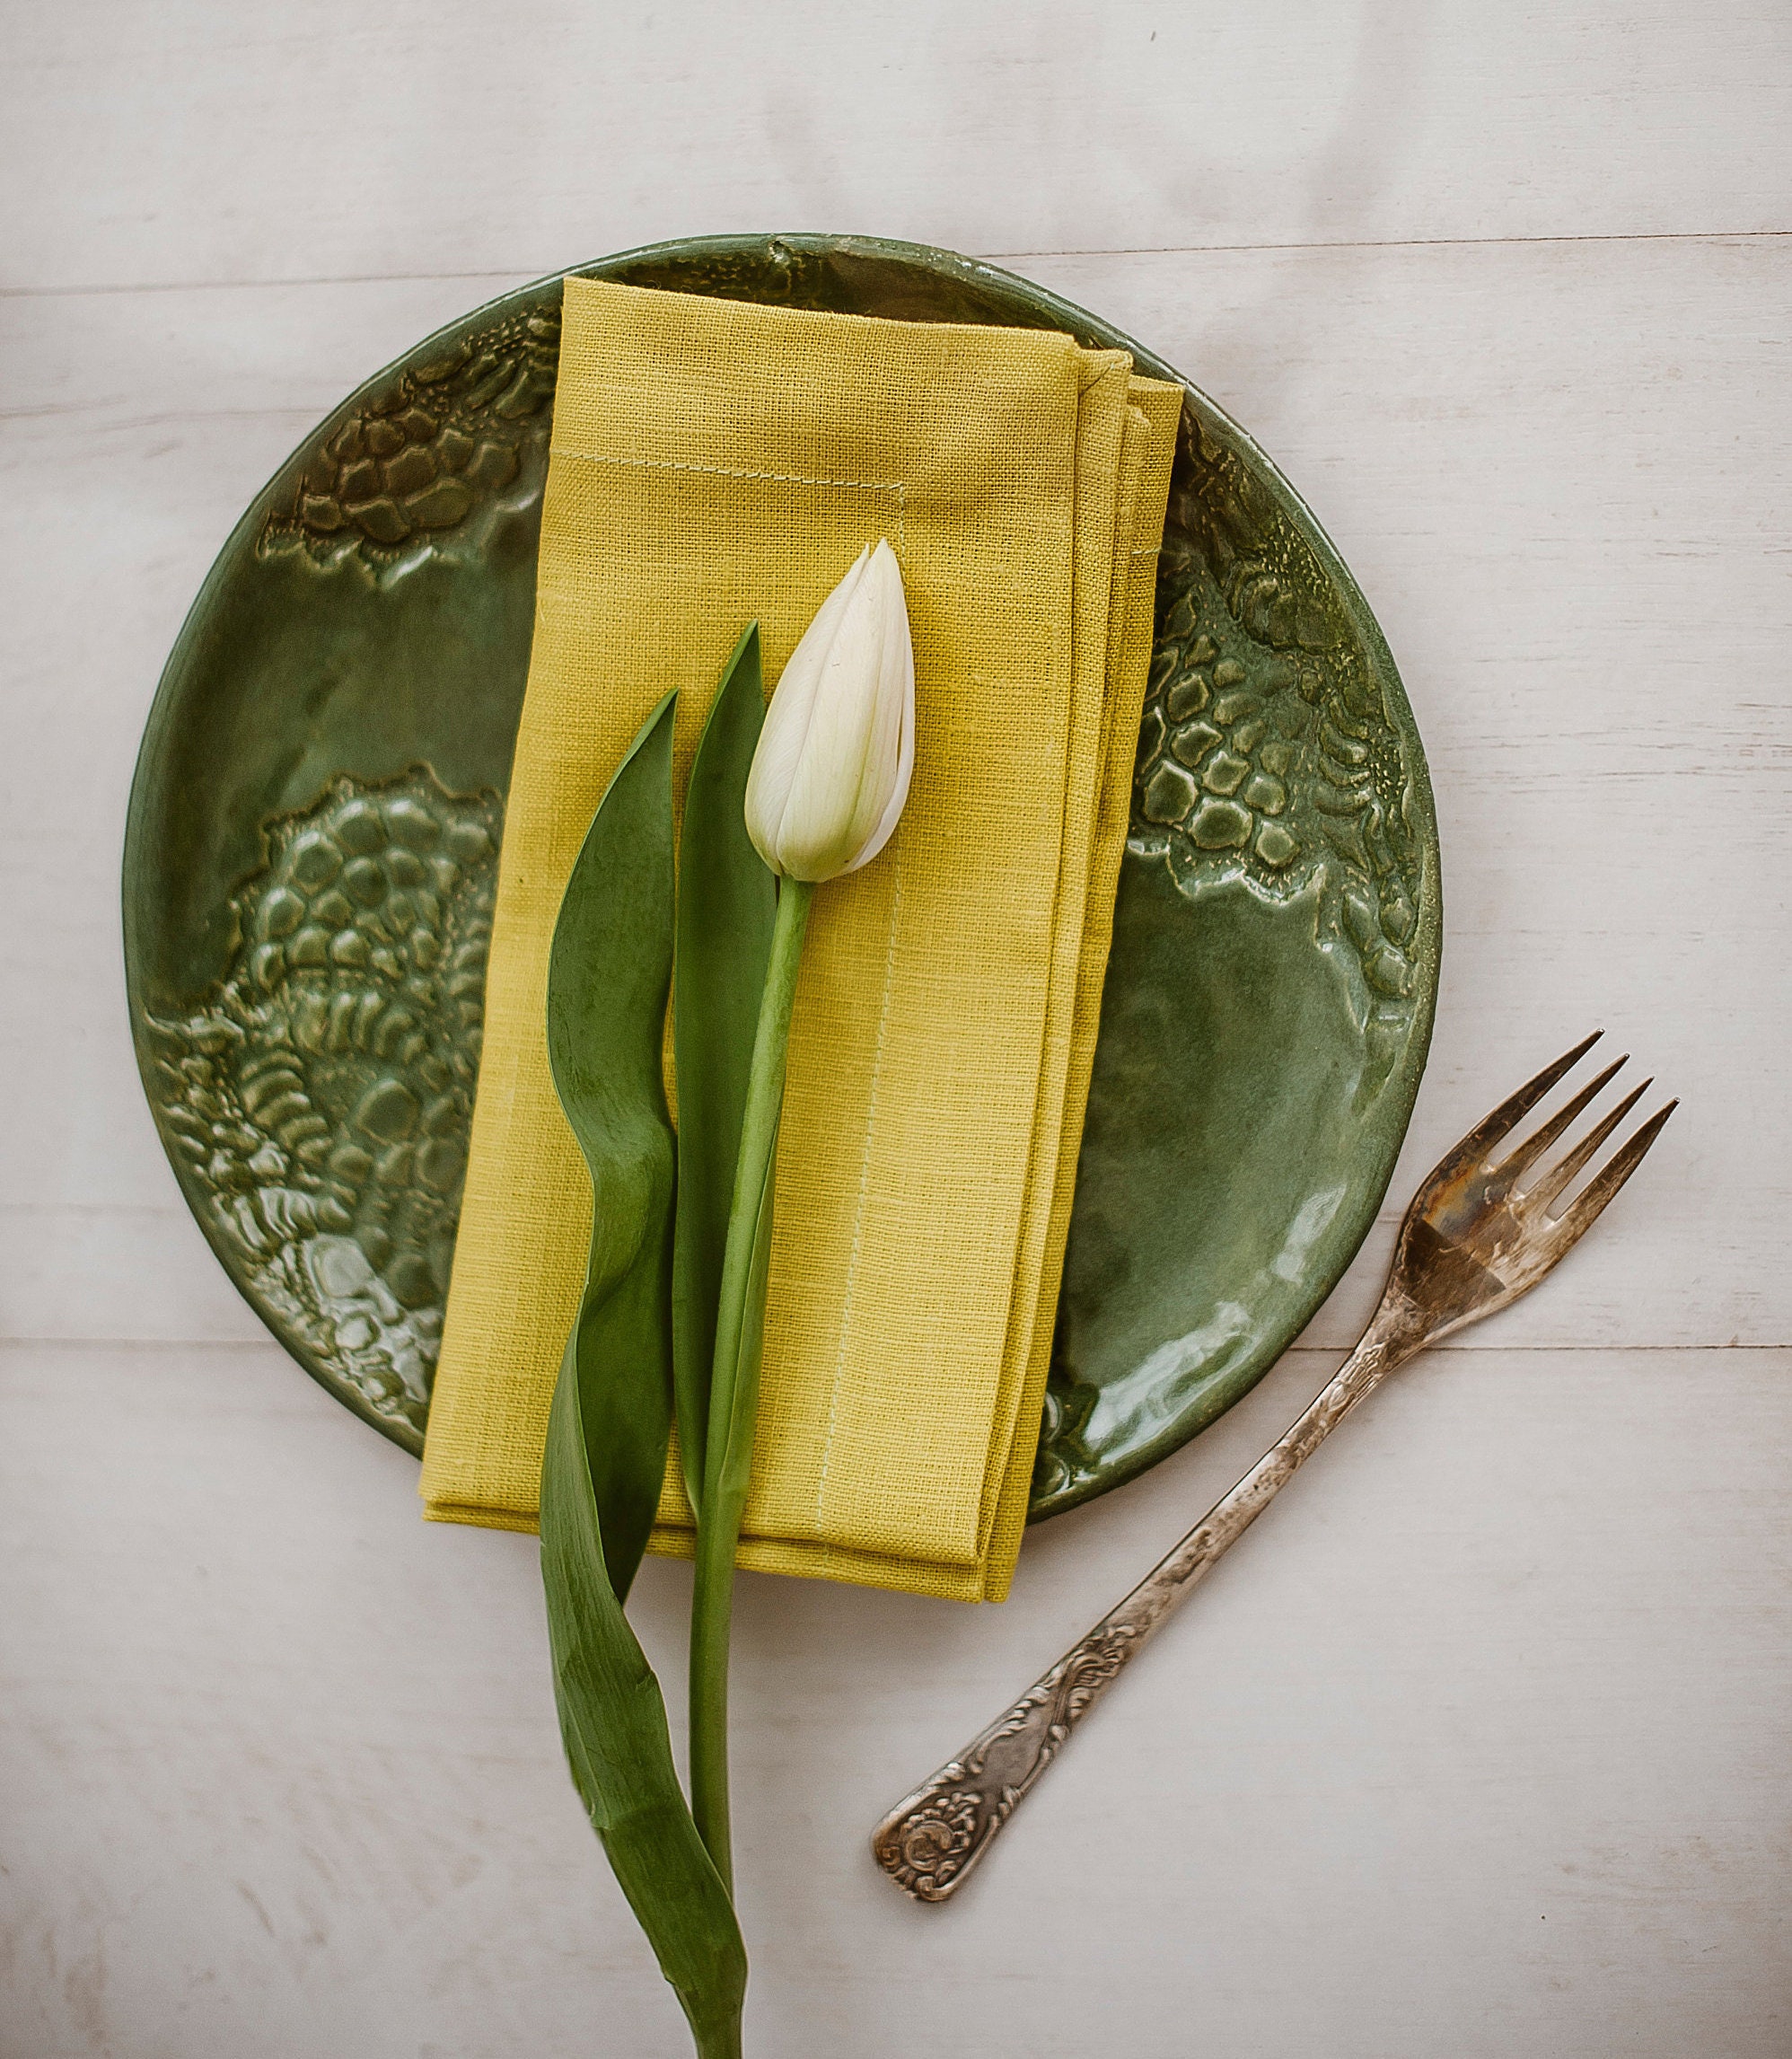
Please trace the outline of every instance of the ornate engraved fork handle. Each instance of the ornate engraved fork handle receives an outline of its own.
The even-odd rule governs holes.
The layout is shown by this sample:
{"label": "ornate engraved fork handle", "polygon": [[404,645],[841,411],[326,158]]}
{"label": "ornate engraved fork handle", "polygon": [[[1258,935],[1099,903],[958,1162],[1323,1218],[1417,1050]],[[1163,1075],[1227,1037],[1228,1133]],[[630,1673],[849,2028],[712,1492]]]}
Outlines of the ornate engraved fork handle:
{"label": "ornate engraved fork handle", "polygon": [[1647,1119],[1565,1205],[1559,1205],[1650,1084],[1636,1088],[1553,1164],[1555,1148],[1627,1060],[1619,1059],[1515,1146],[1511,1134],[1598,1040],[1597,1031],[1530,1079],[1471,1131],[1426,1177],[1402,1220],[1387,1288],[1358,1347],[1303,1415],[1129,1596],[966,1750],[898,1805],[873,1835],[874,1857],[901,1888],[919,1900],[943,1902],[953,1893],[1084,1715],[1130,1659],[1346,1414],[1398,1366],[1429,1342],[1508,1306],[1550,1273],[1633,1174],[1677,1104],[1673,1100]]}
{"label": "ornate engraved fork handle", "polygon": [[1121,1603],[1092,1629],[994,1723],[893,1809],[873,1835],[873,1854],[898,1886],[916,1899],[941,1903],[954,1892],[1056,1755],[1067,1736],[1129,1660],[1344,1416],[1424,1342],[1424,1323],[1410,1303],[1390,1296],[1351,1357],[1282,1439],[1198,1523]]}

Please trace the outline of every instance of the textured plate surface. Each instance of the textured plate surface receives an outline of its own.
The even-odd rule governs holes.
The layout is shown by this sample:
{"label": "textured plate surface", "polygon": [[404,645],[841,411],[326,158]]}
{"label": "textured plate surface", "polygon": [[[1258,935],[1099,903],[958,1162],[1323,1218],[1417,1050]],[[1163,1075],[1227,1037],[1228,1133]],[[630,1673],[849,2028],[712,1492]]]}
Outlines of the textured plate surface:
{"label": "textured plate surface", "polygon": [[[338,1398],[409,1449],[420,1447],[452,1257],[477,1060],[496,854],[526,668],[560,316],[558,276],[471,312],[365,384],[306,440],[238,524],[192,607],[153,705],[132,796],[123,877],[132,1026],[147,1092],[184,1194],[232,1278],[283,1342]],[[1129,1479],[1203,1428],[1256,1382],[1323,1300],[1374,1220],[1405,1130],[1429,1039],[1442,934],[1436,823],[1421,746],[1391,657],[1362,597],[1312,515],[1248,436],[1190,389],[1158,585],[1156,640],[1034,1498],[1034,1515],[1050,1514]],[[579,268],[586,276],[851,312],[1063,329],[1090,346],[1129,348],[1149,375],[1181,376],[1104,322],[1012,276],[935,251],[860,239],[733,237],[659,246]]]}

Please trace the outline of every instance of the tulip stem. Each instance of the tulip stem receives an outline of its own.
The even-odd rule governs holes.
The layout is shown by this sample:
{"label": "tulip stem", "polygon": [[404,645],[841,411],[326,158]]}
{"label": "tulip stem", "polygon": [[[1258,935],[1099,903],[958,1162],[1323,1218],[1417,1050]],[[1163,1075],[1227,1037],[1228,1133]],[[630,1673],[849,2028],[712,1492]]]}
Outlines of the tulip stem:
{"label": "tulip stem", "polygon": [[788,1032],[814,884],[786,877],[781,884],[754,1044],[724,1259],[704,1462],[702,1509],[698,1529],[690,1670],[690,1738],[691,1806],[697,1827],[725,1884],[733,1892],[728,1791],[727,1731],[728,1664],[734,1560],[748,1490],[756,1412],[769,1204],[784,1091]]}

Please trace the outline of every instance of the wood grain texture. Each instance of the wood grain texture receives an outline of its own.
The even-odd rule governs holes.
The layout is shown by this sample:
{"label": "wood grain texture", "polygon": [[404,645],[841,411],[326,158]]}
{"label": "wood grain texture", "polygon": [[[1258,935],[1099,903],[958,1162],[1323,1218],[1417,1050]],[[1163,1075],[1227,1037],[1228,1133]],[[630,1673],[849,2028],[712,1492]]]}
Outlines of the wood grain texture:
{"label": "wood grain texture", "polygon": [[[941,2052],[1164,2059],[1231,2050],[1259,2059],[1498,2059],[1559,2054],[1779,2059],[1792,2019],[1782,1980],[1792,1880],[1783,1805],[1792,1698],[1783,1483],[1792,1454],[1788,1353],[1488,1351],[1421,1359],[1365,1406],[1067,1748],[1052,1780],[949,1911],[909,1904],[872,1868],[862,1837],[885,1805],[1121,1589],[1321,1384],[1330,1356],[1296,1352],[1221,1426],[1129,1490],[1045,1527],[999,1611],[748,1574],[740,1586],[735,1703],[751,2048],[785,2059]],[[0,1610],[6,1622],[6,2049],[39,2059],[501,2059],[521,2051],[677,2059],[685,2033],[567,1783],[555,1730],[532,1541],[418,1525],[408,1464],[265,1348],[0,1349]],[[675,1700],[688,1573],[650,1561],[632,1612]]]}
{"label": "wood grain texture", "polygon": [[[435,324],[533,273],[666,234],[782,224],[904,235],[997,256],[1146,338],[1252,430],[1331,530],[1388,632],[1428,744],[1444,832],[1448,941],[1436,1046],[1387,1218],[1299,1351],[1203,1439],[1129,1489],[1034,1532],[1002,1611],[749,1577],[736,1642],[751,2033],[778,2059],[909,2054],[1454,2059],[1777,2059],[1789,2045],[1786,1474],[1792,1452],[1787,1173],[1788,261],[1792,16],[1770,0],[1566,0],[1559,5],[970,6],[424,7],[73,4],[10,19],[0,112],[6,257],[0,295],[0,2049],[40,2059],[486,2059],[525,2050],[674,2059],[684,2034],[564,1778],[531,1542],[419,1524],[412,1465],[313,1388],[238,1302],[179,1201],[137,1088],[125,1028],[115,891],[125,793],[155,675],[209,560],[255,488],[347,389]],[[948,1913],[901,1903],[863,1850],[883,1808],[1115,1599],[1314,1393],[1373,1302],[1399,1201],[1490,1101],[1598,1021],[1687,1099],[1643,1175],[1535,1299],[1401,1374],[1341,1432],[1070,1746],[1051,1785]],[[637,1614],[676,1702],[685,1571],[650,1564]]]}
{"label": "wood grain texture", "polygon": [[637,242],[703,231],[851,228],[970,251],[1099,251],[1447,238],[1668,234],[1789,230],[1783,144],[1792,21],[1775,0],[1716,0],[1699,11],[1656,0],[1571,0],[1489,6],[1468,0],[1278,0],[1272,5],[1040,3],[877,0],[847,12],[815,0],[698,0],[678,8],[523,0],[501,11],[426,0],[323,0],[301,13],[262,0],[221,12],[214,0],[72,0],[9,23],[10,91],[0,174],[12,202],[12,279],[32,287],[547,269]]}

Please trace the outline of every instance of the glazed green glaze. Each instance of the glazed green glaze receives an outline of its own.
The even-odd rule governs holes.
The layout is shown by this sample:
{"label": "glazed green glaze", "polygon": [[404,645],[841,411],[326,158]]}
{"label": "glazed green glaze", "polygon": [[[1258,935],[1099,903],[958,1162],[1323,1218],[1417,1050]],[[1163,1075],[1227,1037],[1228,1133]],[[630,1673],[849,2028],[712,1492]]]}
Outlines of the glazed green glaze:
{"label": "glazed green glaze", "polygon": [[[526,672],[561,301],[558,277],[473,312],[367,383],[304,443],[243,516],[206,582],[168,663],[142,746],[126,840],[125,936],[132,1025],[148,1094],[185,1195],[233,1280],[294,1354],[340,1399],[410,1449],[420,1448],[464,1166],[498,829]],[[1392,660],[1365,602],[1311,514],[1249,438],[1188,383],[1159,580],[1155,643],[1035,1491],[1034,1516],[1054,1513],[1132,1477],[1206,1426],[1263,1374],[1325,1298],[1375,1218],[1408,1121],[1429,1038],[1442,938],[1436,831],[1422,749]],[[654,247],[579,268],[584,275],[809,308],[1066,330],[1088,346],[1129,348],[1149,375],[1180,375],[1104,322],[1008,274],[940,252],[865,239],[731,237]]]}

